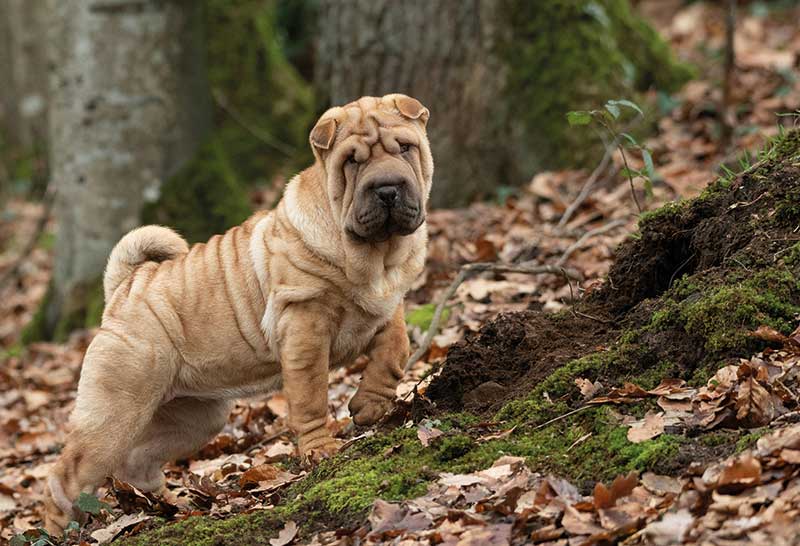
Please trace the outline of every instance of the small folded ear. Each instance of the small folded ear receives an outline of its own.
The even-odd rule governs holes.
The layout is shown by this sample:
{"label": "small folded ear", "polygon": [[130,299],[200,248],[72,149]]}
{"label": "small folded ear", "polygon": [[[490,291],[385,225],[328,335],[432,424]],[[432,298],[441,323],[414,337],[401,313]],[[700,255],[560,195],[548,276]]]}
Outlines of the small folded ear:
{"label": "small folded ear", "polygon": [[405,117],[414,120],[418,119],[422,121],[423,125],[426,125],[430,115],[429,110],[417,100],[411,97],[403,95],[395,97],[395,104],[400,113]]}
{"label": "small folded ear", "polygon": [[311,131],[309,139],[312,146],[324,150],[328,150],[331,146],[335,138],[336,132],[336,123],[335,119],[329,118],[330,119],[320,120],[315,127]]}

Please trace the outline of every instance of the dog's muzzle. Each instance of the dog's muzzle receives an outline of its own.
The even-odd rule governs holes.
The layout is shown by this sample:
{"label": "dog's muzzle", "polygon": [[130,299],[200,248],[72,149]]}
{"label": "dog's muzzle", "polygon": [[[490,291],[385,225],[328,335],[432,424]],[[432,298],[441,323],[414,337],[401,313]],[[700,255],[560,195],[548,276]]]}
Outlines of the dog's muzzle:
{"label": "dog's muzzle", "polygon": [[356,241],[368,243],[385,241],[394,235],[408,235],[417,230],[424,220],[424,213],[419,196],[410,181],[403,177],[396,178],[383,178],[365,182],[357,196],[352,220],[347,229],[349,236]]}

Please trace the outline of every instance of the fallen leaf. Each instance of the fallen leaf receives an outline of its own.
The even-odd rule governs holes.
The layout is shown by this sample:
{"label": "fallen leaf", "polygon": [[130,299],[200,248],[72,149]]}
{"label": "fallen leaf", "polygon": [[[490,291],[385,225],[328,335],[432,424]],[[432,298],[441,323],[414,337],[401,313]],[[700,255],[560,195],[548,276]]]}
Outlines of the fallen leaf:
{"label": "fallen leaf", "polygon": [[579,389],[584,399],[590,399],[592,398],[604,388],[601,383],[597,381],[593,382],[587,379],[583,378],[576,378],[575,383]]}
{"label": "fallen leaf", "polygon": [[298,532],[298,525],[292,520],[286,522],[283,528],[279,533],[278,537],[269,540],[270,546],[285,546],[293,542]]}
{"label": "fallen leaf", "polygon": [[417,435],[419,439],[423,446],[429,447],[431,441],[445,434],[440,430],[434,427],[428,421],[423,421],[418,428]]}
{"label": "fallen leaf", "polygon": [[665,423],[663,412],[656,413],[652,412],[648,412],[643,420],[637,421],[633,423],[628,431],[627,436],[628,440],[633,443],[640,443],[654,438],[664,433]]}
{"label": "fallen leaf", "polygon": [[288,417],[289,409],[288,404],[288,400],[283,392],[277,392],[272,395],[267,402],[267,406],[272,413],[277,417],[282,418]]}
{"label": "fallen leaf", "polygon": [[667,476],[658,475],[651,472],[645,472],[641,479],[642,485],[654,494],[663,496],[669,493],[671,494],[678,495],[682,490],[681,484],[677,479]]}
{"label": "fallen leaf", "polygon": [[147,515],[143,513],[137,514],[125,514],[113,521],[110,525],[92,532],[90,536],[102,545],[112,541],[123,532],[133,526],[149,520],[154,516]]}
{"label": "fallen leaf", "polygon": [[746,454],[724,464],[720,474],[715,484],[717,488],[725,488],[757,485],[760,481],[762,468],[761,463],[750,454]]}
{"label": "fallen leaf", "polygon": [[643,531],[643,532],[655,546],[670,546],[684,543],[686,537],[694,522],[694,518],[688,510],[684,509],[675,512],[670,512],[664,515],[661,520],[648,524]]}

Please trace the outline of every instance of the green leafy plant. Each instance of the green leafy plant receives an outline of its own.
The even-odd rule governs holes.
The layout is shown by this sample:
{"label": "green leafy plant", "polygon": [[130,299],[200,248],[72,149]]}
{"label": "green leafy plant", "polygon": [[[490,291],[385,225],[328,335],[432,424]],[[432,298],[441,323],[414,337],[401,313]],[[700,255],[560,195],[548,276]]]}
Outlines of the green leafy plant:
{"label": "green leafy plant", "polygon": [[[569,124],[574,127],[583,126],[597,125],[611,137],[609,148],[616,148],[621,154],[624,164],[622,172],[628,179],[633,199],[640,214],[643,209],[636,194],[634,178],[641,178],[644,182],[645,193],[648,197],[652,196],[653,181],[657,178],[651,152],[647,147],[641,144],[630,133],[622,131],[619,125],[625,110],[633,111],[636,116],[644,117],[644,113],[638,105],[629,99],[608,100],[602,109],[570,111],[566,115]],[[636,152],[641,155],[644,166],[640,169],[634,169],[630,167],[626,150]]]}
{"label": "green leafy plant", "polygon": [[[15,535],[10,542],[10,546],[55,546],[66,542],[72,532],[80,532],[80,524],[76,521],[70,521],[65,528],[61,537],[56,537],[52,535],[44,528],[39,528]],[[74,505],[83,512],[95,516],[99,516],[103,510],[110,510],[110,505],[101,501],[93,495],[88,493],[82,492],[79,496]]]}
{"label": "green leafy plant", "polygon": [[74,531],[79,531],[80,527],[79,523],[75,521],[70,521],[64,530],[61,538],[55,537],[51,535],[43,528],[39,528],[19,534],[12,537],[9,543],[10,546],[54,546],[66,542],[70,534]]}

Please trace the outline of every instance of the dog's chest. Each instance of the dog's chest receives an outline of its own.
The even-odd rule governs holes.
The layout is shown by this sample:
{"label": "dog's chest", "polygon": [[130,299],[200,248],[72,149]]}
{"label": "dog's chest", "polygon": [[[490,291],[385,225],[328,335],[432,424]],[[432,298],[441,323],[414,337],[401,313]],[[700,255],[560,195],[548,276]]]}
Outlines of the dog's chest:
{"label": "dog's chest", "polygon": [[355,306],[349,306],[341,314],[337,323],[332,346],[331,361],[332,367],[350,364],[354,359],[364,352],[380,327],[384,325],[391,317],[394,307],[388,313],[376,316],[367,313]]}

